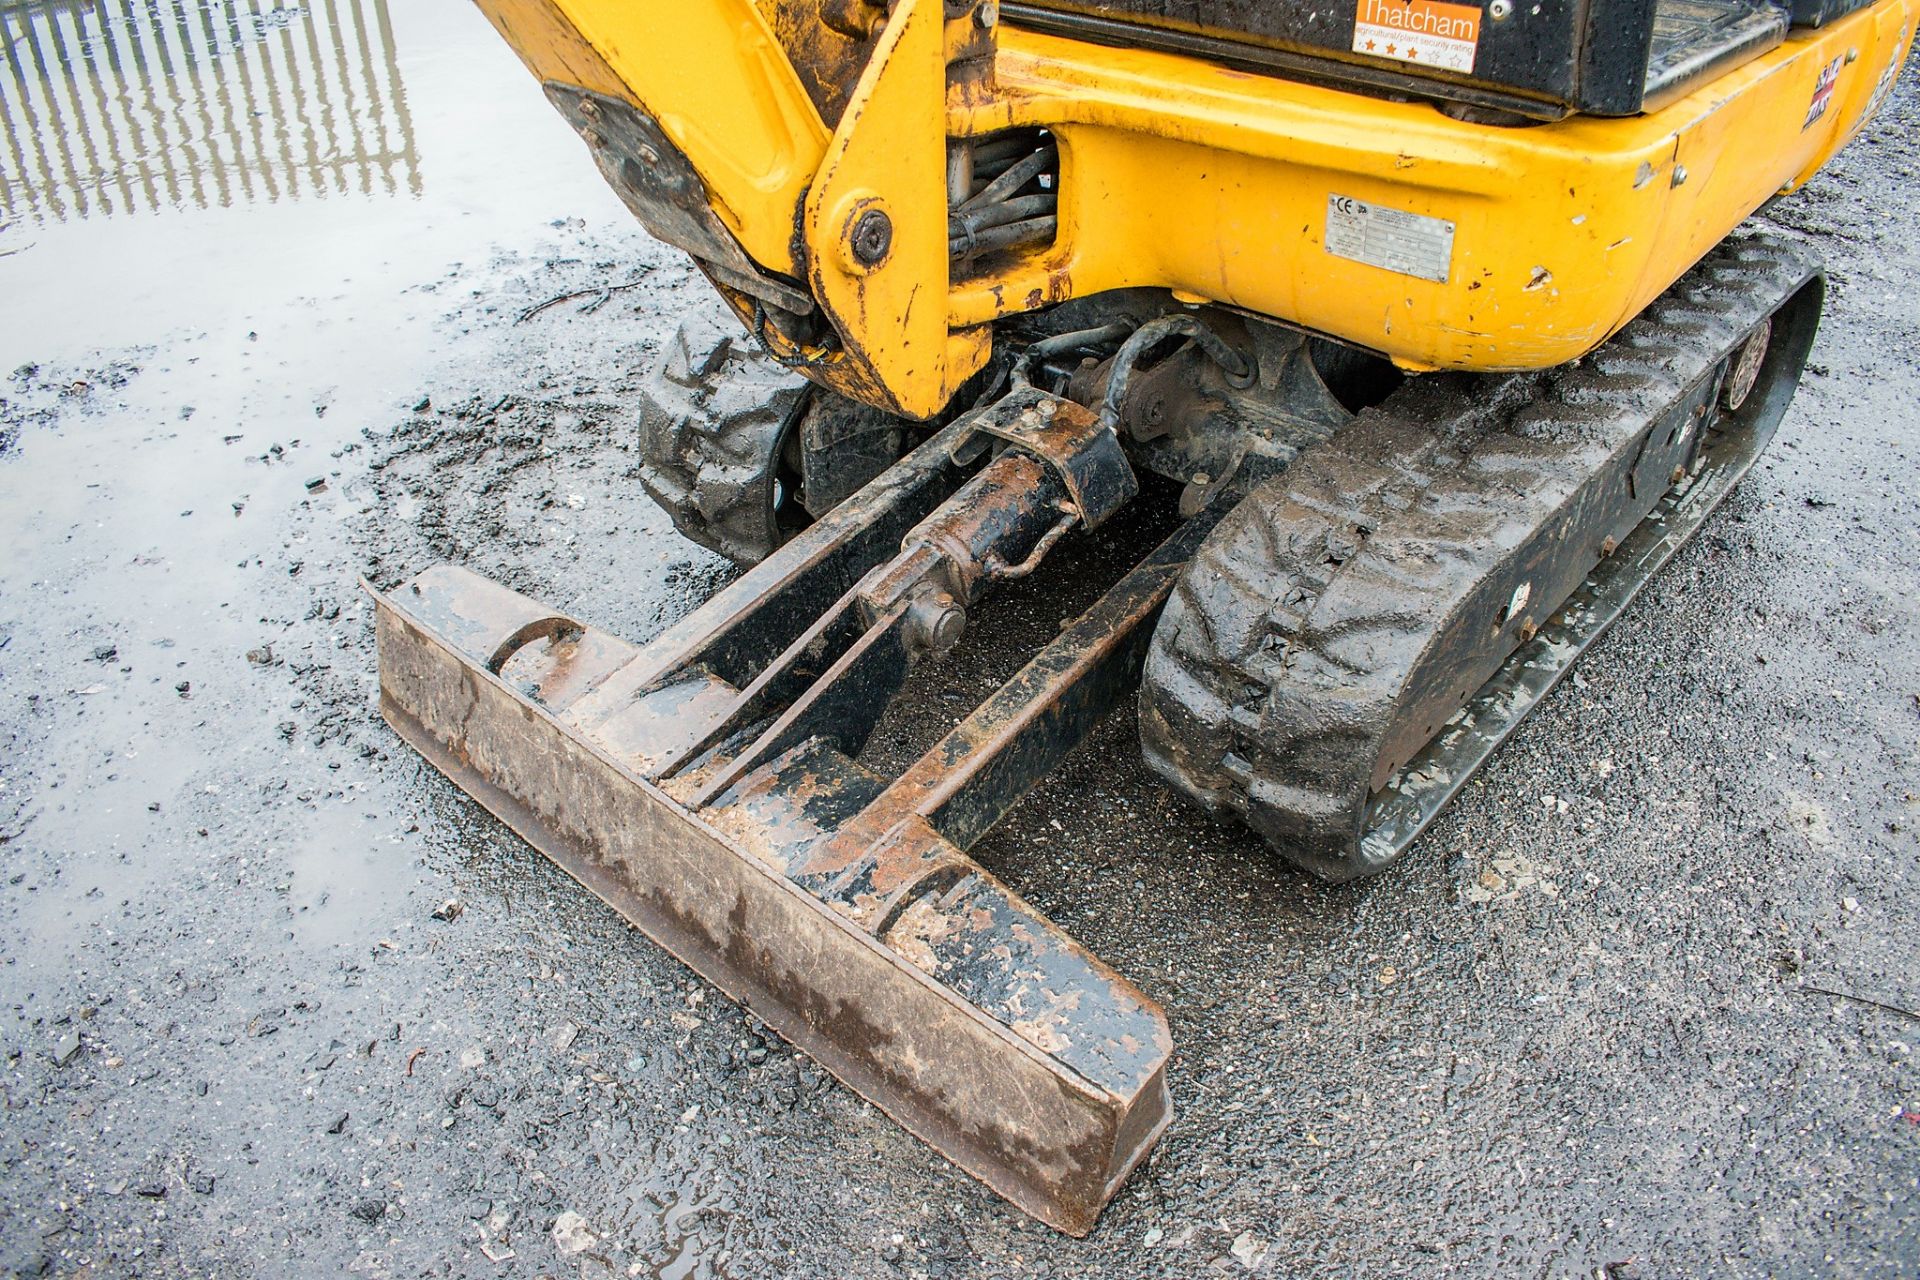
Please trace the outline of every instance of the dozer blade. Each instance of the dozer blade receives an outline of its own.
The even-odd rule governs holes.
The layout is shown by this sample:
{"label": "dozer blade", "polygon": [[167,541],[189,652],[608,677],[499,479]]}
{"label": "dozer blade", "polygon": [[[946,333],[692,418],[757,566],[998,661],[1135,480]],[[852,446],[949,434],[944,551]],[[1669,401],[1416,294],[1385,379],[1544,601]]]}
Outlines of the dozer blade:
{"label": "dozer blade", "polygon": [[[1150,623],[1209,521],[1191,521],[897,779],[874,774],[856,757],[904,667],[909,605],[884,608],[870,625],[851,625],[849,582],[890,583],[929,554],[924,538],[888,561],[916,520],[1043,529],[1056,515],[1039,500],[1071,501],[1035,456],[1010,449],[967,484],[953,456],[969,437],[958,426],[943,432],[649,646],[636,647],[459,568],[437,567],[375,598],[382,712],[398,734],[488,809],[654,939],[911,1131],[1037,1219],[1080,1235],[1167,1125],[1169,1031],[1161,1009],[976,864],[964,851],[1132,685]],[[1025,470],[1031,484],[994,489],[993,476]],[[998,502],[995,520],[978,520],[974,503]],[[1065,437],[1028,435],[1043,452]]]}

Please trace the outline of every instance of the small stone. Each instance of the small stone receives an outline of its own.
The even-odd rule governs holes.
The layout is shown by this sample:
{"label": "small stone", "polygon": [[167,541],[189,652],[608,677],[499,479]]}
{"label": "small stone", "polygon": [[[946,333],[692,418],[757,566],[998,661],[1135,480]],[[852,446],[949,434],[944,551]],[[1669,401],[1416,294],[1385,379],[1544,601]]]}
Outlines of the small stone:
{"label": "small stone", "polygon": [[1230,1248],[1232,1255],[1249,1271],[1256,1270],[1268,1252],[1268,1244],[1249,1232],[1242,1232],[1234,1241]]}
{"label": "small stone", "polygon": [[311,494],[326,489],[327,482],[325,476],[314,476],[304,482],[305,489]]}
{"label": "small stone", "polygon": [[376,1222],[384,1215],[386,1208],[385,1202],[377,1198],[368,1197],[358,1201],[349,1209],[352,1216],[370,1224]]}
{"label": "small stone", "polygon": [[117,645],[111,644],[105,644],[96,647],[92,654],[93,660],[103,663],[109,663],[117,659],[118,655]]}
{"label": "small stone", "polygon": [[247,651],[246,658],[248,662],[254,665],[264,666],[272,663],[274,655],[269,645],[264,645]]}
{"label": "small stone", "polygon": [[431,408],[431,401],[429,396],[422,396],[412,407],[413,411],[417,413],[423,413],[427,411]]}
{"label": "small stone", "polygon": [[433,919],[448,922],[455,920],[464,912],[464,906],[459,900],[450,898],[433,910],[431,914]]}
{"label": "small stone", "polygon": [[189,696],[191,689],[191,682],[183,680],[179,682],[175,685],[176,692],[183,698]]}
{"label": "small stone", "polygon": [[572,1046],[579,1034],[579,1027],[571,1022],[566,1022],[550,1030],[546,1037],[549,1046],[555,1053],[564,1053]]}
{"label": "small stone", "polygon": [[211,1173],[196,1171],[189,1176],[188,1181],[190,1187],[196,1194],[205,1195],[211,1194],[214,1189],[215,1179]]}
{"label": "small stone", "polygon": [[1851,896],[1847,896],[1842,898],[1842,906],[1845,911],[1849,913],[1857,913],[1860,909],[1860,905],[1857,899]]}
{"label": "small stone", "polygon": [[570,1210],[558,1215],[552,1227],[552,1236],[556,1247],[563,1257],[572,1257],[584,1251],[597,1241],[582,1215]]}
{"label": "small stone", "polygon": [[54,1044],[52,1053],[54,1062],[61,1067],[69,1065],[81,1050],[81,1043],[78,1031],[70,1030]]}
{"label": "small stone", "polygon": [[350,1113],[343,1112],[327,1126],[326,1133],[333,1135],[337,1135],[343,1132],[350,1118]]}

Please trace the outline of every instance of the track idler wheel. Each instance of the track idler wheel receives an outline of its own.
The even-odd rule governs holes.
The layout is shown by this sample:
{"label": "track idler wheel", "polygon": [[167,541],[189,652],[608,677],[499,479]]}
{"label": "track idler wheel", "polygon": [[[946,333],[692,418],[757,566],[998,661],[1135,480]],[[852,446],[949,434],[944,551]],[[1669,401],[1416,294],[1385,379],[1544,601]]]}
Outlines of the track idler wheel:
{"label": "track idler wheel", "polygon": [[907,423],[817,387],[772,359],[717,302],[684,320],[642,388],[639,474],[644,487],[685,537],[745,567],[758,563],[901,456],[908,440]]}

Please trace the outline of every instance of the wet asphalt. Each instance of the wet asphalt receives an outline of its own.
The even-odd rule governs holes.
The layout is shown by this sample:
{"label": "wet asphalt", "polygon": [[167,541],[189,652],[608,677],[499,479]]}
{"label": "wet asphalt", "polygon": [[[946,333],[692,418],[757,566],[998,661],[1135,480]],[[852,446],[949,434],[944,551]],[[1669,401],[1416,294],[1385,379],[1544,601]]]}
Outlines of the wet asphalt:
{"label": "wet asphalt", "polygon": [[[1920,645],[1919,94],[1907,79],[1867,135],[1770,218],[1826,255],[1833,291],[1809,376],[1771,451],[1710,524],[1396,870],[1359,886],[1321,887],[1145,776],[1130,714],[1117,714],[976,851],[980,859],[1170,1010],[1176,1120],[1085,1242],[1060,1238],[1010,1209],[773,1037],[522,844],[404,748],[378,718],[365,576],[381,586],[452,559],[637,641],[651,637],[730,578],[726,565],[678,538],[637,486],[632,438],[636,381],[705,283],[631,225],[537,92],[469,7],[429,0],[396,12],[359,0],[369,71],[322,121],[323,75],[266,110],[283,145],[233,162],[228,198],[193,202],[194,153],[214,194],[217,148],[181,151],[174,196],[100,184],[0,216],[0,872],[0,1271],[65,1276],[1011,1277],[1016,1276],[1908,1276],[1920,1271]],[[1055,623],[1076,583],[1066,564],[902,706],[882,734],[949,721]],[[331,42],[326,10],[250,29],[202,52],[208,76]],[[352,124],[372,167],[334,175],[301,140]],[[106,144],[78,98],[66,134]],[[1083,558],[1121,555],[1125,527]]]}

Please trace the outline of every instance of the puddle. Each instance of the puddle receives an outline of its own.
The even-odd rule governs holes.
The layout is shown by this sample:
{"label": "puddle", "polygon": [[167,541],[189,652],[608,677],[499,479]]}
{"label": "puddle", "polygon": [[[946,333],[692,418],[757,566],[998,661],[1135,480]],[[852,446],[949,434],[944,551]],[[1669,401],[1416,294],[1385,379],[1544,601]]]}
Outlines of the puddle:
{"label": "puddle", "polygon": [[[649,271],[660,257],[608,191],[513,54],[466,0],[0,0],[0,366],[0,741],[0,845],[13,891],[18,945],[51,957],[74,955],[157,899],[193,903],[198,890],[261,894],[286,940],[319,953],[387,931],[421,871],[420,796],[370,774],[380,742],[359,574],[372,566],[366,538],[394,491],[365,483],[367,458],[429,385],[512,387],[568,360],[541,347],[569,318],[561,308],[524,331],[477,322],[494,291],[543,296],[549,271],[594,272],[578,245],[633,255]],[[594,493],[608,507],[625,462],[615,453]],[[203,933],[220,912],[179,907]]]}
{"label": "puddle", "polygon": [[457,263],[482,262],[499,243],[525,243],[555,220],[581,217],[607,226],[631,223],[517,59],[470,3],[459,0],[318,0],[302,5],[233,0],[5,0],[0,18],[0,293],[32,302],[0,313],[0,373],[22,362],[141,342],[175,329],[260,331],[291,306],[312,315],[319,300],[361,326],[366,347],[410,317],[395,295]]}
{"label": "puddle", "polygon": [[55,3],[0,6],[0,40],[6,47],[7,81],[0,93],[0,120],[11,164],[0,186],[0,216],[45,221],[340,194],[421,192],[419,156],[387,0],[323,0],[306,7],[202,0],[102,0]]}

